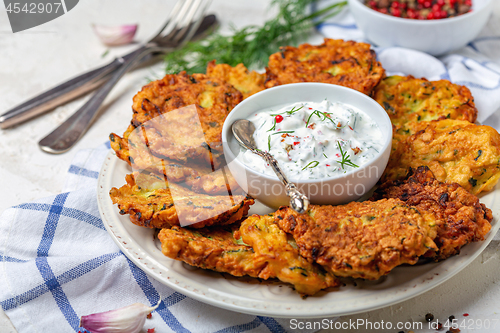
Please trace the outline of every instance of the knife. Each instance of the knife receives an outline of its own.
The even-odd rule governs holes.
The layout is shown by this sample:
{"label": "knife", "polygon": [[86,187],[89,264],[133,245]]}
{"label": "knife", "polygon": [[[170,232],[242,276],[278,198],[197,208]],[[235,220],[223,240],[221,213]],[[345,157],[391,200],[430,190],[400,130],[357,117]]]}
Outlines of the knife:
{"label": "knife", "polygon": [[[0,128],[5,129],[11,127],[40,115],[55,108],[79,97],[97,88],[106,82],[110,78],[112,73],[118,69],[127,59],[134,57],[138,49],[120,58],[117,58],[108,64],[80,75],[53,88],[9,110],[0,116]],[[191,40],[201,38],[211,28],[215,27],[217,20],[215,15],[206,15]],[[156,55],[151,55],[143,58],[134,68],[138,67],[151,59]]]}

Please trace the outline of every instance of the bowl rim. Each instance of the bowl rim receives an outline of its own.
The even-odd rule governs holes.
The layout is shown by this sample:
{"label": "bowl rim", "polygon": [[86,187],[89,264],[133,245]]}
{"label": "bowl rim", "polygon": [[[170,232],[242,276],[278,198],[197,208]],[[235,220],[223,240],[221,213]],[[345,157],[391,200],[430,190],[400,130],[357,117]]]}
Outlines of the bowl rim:
{"label": "bowl rim", "polygon": [[[279,89],[292,89],[289,87],[302,86],[307,86],[311,87],[320,85],[326,87],[343,90],[348,93],[352,93],[368,100],[373,103],[374,107],[382,111],[383,116],[383,120],[373,119],[378,124],[383,121],[387,121],[390,129],[386,134],[381,129],[382,135],[385,140],[381,149],[371,160],[357,169],[354,169],[340,175],[315,179],[297,179],[293,177],[288,177],[289,181],[298,185],[303,185],[318,183],[325,183],[330,181],[342,179],[355,174],[370,167],[378,160],[383,157],[384,153],[387,149],[391,150],[392,142],[392,124],[387,113],[378,102],[369,96],[351,88],[333,84],[316,82],[301,82],[299,83],[293,83],[277,86],[263,90],[249,97],[241,102],[229,113],[224,122],[222,130],[222,138],[224,155],[228,156],[230,161],[234,161],[241,166],[247,171],[255,174],[270,181],[276,181],[281,183],[277,176],[271,176],[258,171],[248,166],[239,160],[229,146],[229,142],[226,133],[233,137],[231,128],[228,120],[236,116],[231,116],[236,108],[246,101],[249,101],[271,93]],[[364,112],[354,104],[350,104],[363,112]],[[268,106],[284,105],[282,104],[273,104]]]}
{"label": "bowl rim", "polygon": [[370,15],[374,15],[380,18],[384,18],[390,21],[403,23],[404,22],[411,24],[423,26],[423,25],[434,26],[444,24],[451,24],[454,22],[459,22],[463,20],[466,20],[470,17],[477,15],[482,12],[489,9],[489,7],[493,2],[493,0],[484,0],[484,5],[476,11],[474,6],[475,2],[472,2],[472,11],[466,13],[458,16],[447,18],[431,20],[419,20],[397,17],[391,15],[380,13],[368,7],[362,3],[362,0],[348,0],[350,6],[357,6],[358,9],[362,10]]}

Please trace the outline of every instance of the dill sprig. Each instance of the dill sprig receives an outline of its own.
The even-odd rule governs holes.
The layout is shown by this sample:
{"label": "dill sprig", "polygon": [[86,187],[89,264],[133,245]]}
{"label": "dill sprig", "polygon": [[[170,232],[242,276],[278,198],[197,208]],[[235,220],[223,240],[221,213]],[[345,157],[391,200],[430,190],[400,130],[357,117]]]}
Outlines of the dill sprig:
{"label": "dill sprig", "polygon": [[277,52],[280,46],[289,45],[295,45],[306,39],[308,33],[314,25],[319,24],[328,18],[337,14],[348,2],[344,1],[329,6],[306,16],[307,7],[317,0],[272,0],[271,7],[278,6],[278,14],[273,18],[265,22],[263,26],[251,25],[238,30],[232,26],[232,35],[226,36],[216,32],[204,40],[188,43],[182,48],[169,53],[165,57],[167,73],[176,73],[184,70],[190,73],[205,73],[207,63],[215,59],[217,63],[224,63],[233,66],[242,63],[250,69],[258,69],[263,67],[267,64],[268,58],[271,54]]}
{"label": "dill sprig", "polygon": [[271,114],[271,116],[276,116],[284,114],[291,115],[292,115],[296,112],[302,109],[304,107],[303,105],[298,108],[295,107],[295,106],[290,110],[277,114]]}
{"label": "dill sprig", "polygon": [[350,156],[347,151],[343,151],[341,147],[340,142],[337,142],[338,144],[339,149],[341,153],[342,160],[337,162],[341,164],[342,168],[343,169],[344,169],[344,165],[347,165],[353,167],[359,167],[359,166],[355,164],[350,160]]}
{"label": "dill sprig", "polygon": [[266,131],[268,132],[274,130],[275,130],[276,126],[277,123],[275,118],[273,118],[273,126],[268,130]]}
{"label": "dill sprig", "polygon": [[302,167],[302,171],[306,169],[307,168],[313,168],[319,165],[319,161],[312,161],[303,168]]}
{"label": "dill sprig", "polygon": [[331,118],[331,113],[325,112],[321,112],[317,110],[314,110],[310,115],[307,120],[306,125],[307,128],[309,125],[310,120],[313,115],[316,115],[319,119],[320,117],[320,121],[329,120],[335,125],[334,121]]}
{"label": "dill sprig", "polygon": [[278,131],[280,132],[276,132],[271,135],[282,134],[293,133],[296,131]]}

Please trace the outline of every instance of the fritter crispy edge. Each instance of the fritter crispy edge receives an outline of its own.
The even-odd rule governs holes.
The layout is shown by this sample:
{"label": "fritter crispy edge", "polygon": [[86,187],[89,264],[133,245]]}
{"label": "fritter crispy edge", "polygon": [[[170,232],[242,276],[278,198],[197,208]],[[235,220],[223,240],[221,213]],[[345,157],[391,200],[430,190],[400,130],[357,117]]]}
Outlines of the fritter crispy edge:
{"label": "fritter crispy edge", "polygon": [[485,236],[491,229],[492,213],[476,196],[469,193],[459,185],[455,183],[444,183],[437,181],[428,167],[422,166],[415,170],[411,169],[406,179],[399,181],[390,181],[383,184],[378,188],[371,200],[378,200],[384,198],[396,198],[403,201],[408,205],[417,208],[420,212],[432,215],[431,219],[436,220],[437,236],[434,240],[439,250],[430,250],[424,255],[435,260],[442,260],[459,253],[461,248],[470,242],[484,240]]}
{"label": "fritter crispy edge", "polygon": [[306,214],[299,214],[288,207],[282,207],[275,213],[275,218],[281,229],[293,235],[300,250],[300,254],[311,262],[315,262],[321,265],[330,272],[337,276],[359,278],[374,280],[389,273],[395,267],[402,264],[415,264],[421,256],[430,249],[437,249],[432,240],[435,236],[435,231],[416,208],[406,205],[403,201],[396,199],[385,199],[374,202],[352,202],[346,205],[334,206],[320,206],[312,205]]}
{"label": "fritter crispy edge", "polygon": [[266,77],[265,87],[268,88],[289,83],[306,82],[319,82],[335,84],[348,87],[369,95],[375,87],[385,75],[385,71],[381,65],[376,59],[376,53],[370,49],[370,45],[365,43],[359,43],[352,41],[337,40],[325,38],[323,44],[315,46],[306,43],[295,47],[288,46],[280,48],[280,52],[271,55],[266,70]]}
{"label": "fritter crispy edge", "polygon": [[[213,196],[195,193],[175,184],[169,184],[165,187],[165,181],[155,176],[142,176],[147,178],[140,183],[143,187],[137,184],[134,175],[126,175],[127,184],[119,188],[112,188],[109,193],[113,204],[117,204],[121,215],[129,214],[131,222],[137,225],[149,228],[166,228],[180,224],[178,215],[193,228],[202,228],[207,226],[231,224],[241,219],[248,214],[249,206],[255,203],[253,199],[244,195],[220,196]],[[171,188],[176,195],[175,202],[172,197]]]}
{"label": "fritter crispy edge", "polygon": [[387,167],[382,177],[382,181],[395,180],[405,178],[409,168],[417,168],[421,166],[428,166],[438,181],[445,182],[453,182],[457,183],[473,194],[478,194],[483,191],[489,191],[494,187],[500,178],[500,134],[494,129],[488,126],[472,124],[466,121],[446,119],[436,121],[416,123],[415,128],[424,128],[407,137],[394,134],[392,150]]}
{"label": "fritter crispy edge", "polygon": [[443,119],[452,119],[463,120],[475,123],[477,116],[477,112],[471,92],[467,87],[451,83],[449,80],[429,81],[425,78],[417,79],[410,75],[406,77],[400,76],[392,76],[384,78],[375,89],[373,93],[373,97],[387,112],[396,128],[406,132],[406,134],[414,134],[415,132],[408,133],[412,130],[404,126],[407,122],[428,121]]}
{"label": "fritter crispy edge", "polygon": [[244,99],[256,93],[265,89],[264,84],[265,78],[265,74],[260,74],[254,71],[250,71],[241,63],[234,67],[226,64],[216,64],[215,60],[208,63],[206,72],[208,77],[213,77],[229,83],[242,93]]}
{"label": "fritter crispy edge", "polygon": [[263,216],[253,215],[243,221],[239,229],[235,227],[230,231],[218,229],[204,229],[197,231],[192,231],[184,228],[174,227],[170,229],[163,229],[159,235],[163,254],[173,259],[181,260],[191,265],[239,276],[247,275],[264,279],[277,278],[282,281],[293,285],[297,292],[303,295],[313,295],[324,288],[339,286],[339,281],[316,265],[310,263],[299,255],[298,251],[289,242],[286,235],[274,222],[272,216]]}

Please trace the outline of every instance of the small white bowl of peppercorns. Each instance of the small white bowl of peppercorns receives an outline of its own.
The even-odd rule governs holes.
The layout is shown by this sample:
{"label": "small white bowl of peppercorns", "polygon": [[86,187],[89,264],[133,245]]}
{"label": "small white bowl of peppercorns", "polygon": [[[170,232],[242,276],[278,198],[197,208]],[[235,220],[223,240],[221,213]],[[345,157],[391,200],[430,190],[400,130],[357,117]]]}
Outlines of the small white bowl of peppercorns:
{"label": "small white bowl of peppercorns", "polygon": [[418,50],[436,56],[442,55],[464,47],[478,35],[485,25],[492,12],[493,0],[349,0],[349,6],[358,26],[364,33],[366,38],[375,45],[384,47],[397,46]]}

